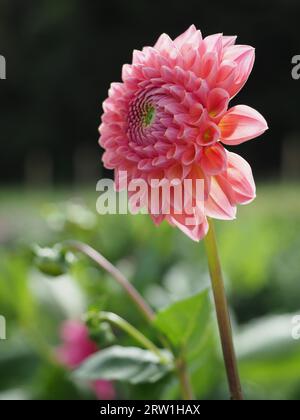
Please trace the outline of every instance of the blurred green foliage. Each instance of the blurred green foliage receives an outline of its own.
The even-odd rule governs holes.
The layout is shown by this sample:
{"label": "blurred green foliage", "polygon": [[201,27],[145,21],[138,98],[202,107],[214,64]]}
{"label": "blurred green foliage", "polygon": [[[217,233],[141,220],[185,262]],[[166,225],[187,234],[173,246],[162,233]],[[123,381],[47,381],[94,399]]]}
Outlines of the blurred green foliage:
{"label": "blurred green foliage", "polygon": [[[156,337],[129,299],[113,280],[84,257],[78,255],[70,270],[56,279],[51,278],[37,270],[32,260],[32,245],[48,246],[70,239],[82,240],[96,248],[123,271],[155,310],[161,310],[172,303],[179,305],[177,315],[161,312],[157,321],[162,329],[169,323],[173,332],[184,327],[184,319],[180,315],[181,306],[176,301],[195,295],[193,307],[201,312],[202,303],[197,301],[197,293],[209,286],[209,280],[203,245],[194,243],[178,231],[164,224],[158,230],[146,216],[98,216],[95,209],[96,193],[89,191],[23,191],[2,189],[0,193],[0,313],[7,319],[7,340],[0,341],[0,398],[70,399],[93,398],[77,379],[55,362],[54,351],[59,342],[59,325],[67,318],[78,319],[89,309],[116,312],[154,341]],[[240,208],[237,221],[217,223],[218,237],[234,324],[236,342],[243,385],[248,399],[300,399],[300,341],[292,339],[292,316],[300,311],[300,288],[299,277],[300,245],[299,238],[300,216],[300,186],[296,184],[259,185],[257,200],[249,206]],[[203,334],[199,342],[193,338],[188,342],[191,347],[190,370],[197,399],[226,399],[228,394],[215,321],[210,323],[203,317]],[[132,399],[179,398],[178,382],[171,374],[154,384],[125,385],[120,382],[116,384],[119,398]],[[114,331],[114,345],[133,347],[138,343],[119,331]]]}

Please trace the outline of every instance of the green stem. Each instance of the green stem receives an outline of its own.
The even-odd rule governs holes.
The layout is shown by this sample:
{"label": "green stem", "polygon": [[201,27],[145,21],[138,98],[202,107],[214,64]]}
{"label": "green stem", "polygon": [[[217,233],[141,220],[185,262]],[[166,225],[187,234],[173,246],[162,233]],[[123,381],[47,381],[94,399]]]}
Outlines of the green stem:
{"label": "green stem", "polygon": [[155,316],[154,312],[140,294],[119,270],[104,257],[98,252],[87,244],[76,241],[65,241],[63,245],[78,251],[86,255],[107,272],[113,277],[114,277],[117,282],[126,292],[132,300],[137,306],[143,314],[148,321],[152,322]]}
{"label": "green stem", "polygon": [[155,354],[159,359],[162,364],[168,364],[169,362],[163,354],[159,348],[137,329],[125,320],[119,316],[113,313],[109,312],[101,312],[97,315],[99,315],[99,321],[106,321],[116,326],[125,332],[138,342],[145,348],[149,350]]}
{"label": "green stem", "polygon": [[178,359],[177,358],[176,365],[177,369],[177,373],[181,388],[182,392],[183,399],[186,400],[194,400],[194,396],[188,372],[188,367],[187,369],[186,361],[182,357]]}
{"label": "green stem", "polygon": [[214,226],[211,219],[209,231],[205,239],[205,244],[214,297],[222,347],[228,382],[232,400],[243,400],[243,396],[241,386],[236,358],[233,341],[232,330],[230,319],[224,284],[218,251]]}
{"label": "green stem", "polygon": [[[125,291],[144,316],[151,325],[155,317],[155,313],[154,312],[140,294],[121,272],[96,250],[84,243],[71,240],[73,241],[65,241],[62,245],[68,248],[81,252],[92,260],[103,269],[110,274]],[[177,360],[176,366],[177,368],[177,375],[180,383],[182,394],[185,399],[193,399],[193,395],[187,368],[185,363]],[[169,348],[163,336],[160,341]]]}

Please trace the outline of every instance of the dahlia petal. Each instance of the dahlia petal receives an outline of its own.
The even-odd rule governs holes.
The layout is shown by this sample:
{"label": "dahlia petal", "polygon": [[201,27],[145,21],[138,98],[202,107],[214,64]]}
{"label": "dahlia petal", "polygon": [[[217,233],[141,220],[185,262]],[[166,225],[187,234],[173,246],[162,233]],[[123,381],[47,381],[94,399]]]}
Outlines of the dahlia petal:
{"label": "dahlia petal", "polygon": [[228,61],[223,61],[219,68],[216,81],[216,86],[225,89],[228,93],[233,90],[232,89],[236,76],[236,72],[237,64],[233,62],[231,62],[227,60]]}
{"label": "dahlia petal", "polygon": [[172,141],[178,137],[179,131],[178,129],[173,127],[169,127],[165,132],[164,136],[169,140]]}
{"label": "dahlia petal", "polygon": [[184,58],[183,62],[183,66],[185,70],[193,70],[193,67],[195,63],[197,56],[197,52],[191,47],[187,45],[185,48],[182,48],[181,53],[183,54]]}
{"label": "dahlia petal", "polygon": [[184,113],[185,110],[184,110],[183,106],[178,103],[175,102],[171,99],[168,104],[167,104],[164,106],[165,110],[171,114],[172,115],[177,114]]}
{"label": "dahlia petal", "polygon": [[136,91],[138,89],[140,82],[141,81],[137,78],[131,77],[126,77],[126,79],[123,79],[125,83],[127,89],[128,89],[132,91]]}
{"label": "dahlia petal", "polygon": [[218,181],[214,176],[211,180],[211,184],[210,188],[209,197],[205,204],[205,211],[208,216],[223,220],[231,220],[235,218],[236,214],[236,208],[231,202],[228,196],[230,196],[221,187]]}
{"label": "dahlia petal", "polygon": [[215,78],[217,77],[218,62],[217,61],[217,54],[214,52],[208,52],[203,56],[199,71],[199,75],[201,78],[206,80],[206,82],[210,82]]}
{"label": "dahlia petal", "polygon": [[222,39],[223,50],[226,47],[228,47],[235,44],[237,37],[238,36],[223,36]]}
{"label": "dahlia petal", "polygon": [[223,58],[223,60],[228,60],[233,61],[239,63],[244,60],[246,56],[250,55],[253,56],[256,50],[252,47],[247,45],[231,45],[224,49]]}
{"label": "dahlia petal", "polygon": [[165,215],[154,215],[150,213],[152,212],[149,212],[149,214],[152,220],[156,226],[159,226],[165,219]]}
{"label": "dahlia petal", "polygon": [[184,88],[180,86],[176,85],[171,85],[169,88],[170,93],[178,99],[181,100],[184,98],[185,92]]}
{"label": "dahlia petal", "polygon": [[228,92],[225,90],[220,88],[216,88],[212,90],[211,90],[208,96],[207,107],[208,112],[210,117],[213,119],[217,119],[221,117],[226,111],[228,107],[229,100],[230,98]]}
{"label": "dahlia petal", "polygon": [[[222,220],[234,220],[236,217],[236,213],[237,211],[236,206],[232,206],[224,207],[224,208],[217,203],[212,197],[209,197],[207,201],[205,203],[205,211],[207,216],[215,219]],[[229,208],[229,213],[228,211]]]}
{"label": "dahlia petal", "polygon": [[174,43],[179,49],[188,42],[191,37],[197,32],[195,25],[191,25],[184,33],[177,37],[174,41]]}
{"label": "dahlia petal", "polygon": [[127,190],[128,184],[128,179],[127,172],[125,171],[120,171],[119,169],[115,169],[114,173],[115,175],[114,180],[115,178],[115,187],[116,191],[120,191]]}
{"label": "dahlia petal", "polygon": [[175,115],[174,116],[174,122],[180,125],[189,124],[190,122],[190,116],[186,112],[184,113],[178,113]]}
{"label": "dahlia petal", "polygon": [[151,47],[147,46],[142,49],[142,52],[144,56],[144,62],[151,63],[151,65],[154,64],[155,61],[157,56],[157,50],[153,47]]}
{"label": "dahlia petal", "polygon": [[198,49],[202,41],[202,35],[200,30],[195,30],[197,31],[193,33],[191,37],[187,40],[187,44],[191,46],[195,49]]}
{"label": "dahlia petal", "polygon": [[123,160],[121,156],[119,156],[114,153],[110,151],[106,151],[103,153],[102,160],[104,164],[107,169],[113,169]]}
{"label": "dahlia petal", "polygon": [[124,64],[122,68],[122,80],[125,81],[129,78],[131,78],[133,74],[133,66],[128,64]]}
{"label": "dahlia petal", "polygon": [[173,82],[174,80],[174,70],[169,67],[164,65],[165,66],[162,66],[160,70],[162,78],[163,78],[165,82]]}
{"label": "dahlia petal", "polygon": [[182,163],[187,166],[191,165],[197,158],[199,152],[199,148],[194,144],[192,142],[192,144],[188,146],[182,156]]}
{"label": "dahlia petal", "polygon": [[142,70],[142,72],[144,76],[146,79],[159,78],[160,76],[160,72],[156,69],[152,67],[143,67]]}
{"label": "dahlia petal", "polygon": [[188,175],[190,171],[190,168],[179,163],[175,163],[174,165],[169,168],[165,171],[166,177],[170,180],[178,179],[182,180],[186,178]]}
{"label": "dahlia petal", "polygon": [[113,103],[110,99],[109,97],[108,99],[103,102],[103,108],[104,112],[114,111],[116,108],[115,103]]}
{"label": "dahlia petal", "polygon": [[154,48],[155,49],[168,58],[173,63],[175,63],[180,53],[178,49],[170,37],[166,34],[162,34],[155,45]]}
{"label": "dahlia petal", "polygon": [[227,157],[226,152],[224,148],[219,142],[211,146],[203,148],[203,153],[201,157],[201,166],[204,171],[205,172],[210,175],[215,175],[225,171],[227,166]]}
{"label": "dahlia petal", "polygon": [[225,144],[230,145],[237,145],[254,138],[259,136],[268,129],[267,123],[261,114],[252,108],[244,105],[239,105],[232,108],[227,112],[219,123],[219,127],[221,131],[221,136],[220,140]]}
{"label": "dahlia petal", "polygon": [[154,146],[154,148],[159,154],[163,154],[167,153],[170,147],[170,144],[164,141],[159,140],[161,141],[156,142]]}
{"label": "dahlia petal", "polygon": [[204,238],[208,232],[209,226],[207,219],[203,218],[202,224],[195,216],[187,215],[173,215],[171,216],[167,216],[166,220],[167,219],[171,225],[173,225],[180,229],[181,231],[191,239],[196,242],[198,242]]}
{"label": "dahlia petal", "polygon": [[184,144],[180,144],[174,143],[168,150],[166,155],[167,159],[170,159],[181,160],[182,156],[186,149],[186,145]]}
{"label": "dahlia petal", "polygon": [[205,53],[213,52],[216,53],[218,58],[220,59],[222,54],[223,46],[222,42],[223,36],[220,32],[219,34],[216,34],[205,37],[203,42],[201,45],[200,52]]}
{"label": "dahlia petal", "polygon": [[138,165],[138,169],[142,171],[150,171],[153,167],[151,161],[151,159],[143,159],[139,161]]}
{"label": "dahlia petal", "polygon": [[165,156],[159,156],[157,157],[152,160],[152,163],[153,167],[164,167],[166,165],[167,159]]}
{"label": "dahlia petal", "polygon": [[237,66],[234,84],[231,85],[229,91],[231,97],[235,96],[240,90],[244,85],[249,77],[253,67],[255,58],[255,52],[254,48],[249,46],[243,45],[233,45],[225,48],[223,56],[223,60],[228,60],[233,62],[237,64]]}
{"label": "dahlia petal", "polygon": [[174,44],[171,38],[167,34],[163,33],[158,39],[155,45],[154,44],[154,49],[160,50],[160,51],[173,48],[174,46]]}
{"label": "dahlia petal", "polygon": [[133,55],[132,60],[133,64],[142,64],[144,61],[144,53],[142,51],[138,50],[134,50],[133,53]]}
{"label": "dahlia petal", "polygon": [[[199,181],[203,181],[204,185],[204,200],[206,200],[207,199],[209,194],[210,188],[211,177],[203,171],[199,164],[193,164],[188,177],[187,178],[192,180],[192,189],[190,194],[191,194],[192,199],[198,201],[197,192],[197,186],[196,181],[201,180]],[[200,199],[202,198],[201,196]]]}
{"label": "dahlia petal", "polygon": [[102,148],[106,148],[107,146],[106,147],[107,143],[109,148],[110,147],[114,148],[118,146],[117,142],[112,138],[104,137],[106,136],[102,135],[101,136],[99,140],[99,144]]}
{"label": "dahlia petal", "polygon": [[240,156],[234,153],[227,151],[228,166],[227,177],[230,184],[235,194],[235,199],[238,204],[247,204],[254,200],[256,196],[256,188],[255,183],[253,177],[252,170],[248,162]]}
{"label": "dahlia petal", "polygon": [[109,91],[109,96],[118,95],[124,94],[124,85],[122,83],[116,82],[112,82],[114,83],[111,83]]}
{"label": "dahlia petal", "polygon": [[184,85],[186,84],[186,80],[188,75],[187,72],[180,67],[179,66],[175,66],[175,70],[173,82],[174,82],[174,78],[177,83]]}
{"label": "dahlia petal", "polygon": [[188,126],[182,126],[180,131],[178,135],[178,139],[181,139],[187,142],[189,142],[196,139],[199,130],[196,128]]}
{"label": "dahlia petal", "polygon": [[[192,34],[186,41],[184,45],[183,45],[179,48],[186,64],[188,57],[191,58],[189,55],[190,52],[198,53],[198,50],[202,42],[202,36],[201,32],[198,30]],[[195,59],[196,55],[194,55]]]}
{"label": "dahlia petal", "polygon": [[165,116],[161,118],[160,119],[161,124],[166,128],[170,127],[170,124],[171,126],[173,120],[171,115],[169,116]]}
{"label": "dahlia petal", "polygon": [[203,115],[204,108],[203,107],[199,102],[195,103],[190,107],[190,112],[189,123],[194,125],[196,126],[200,126],[202,118],[204,118],[203,119],[207,117],[207,114]]}
{"label": "dahlia petal", "polygon": [[220,130],[218,126],[213,122],[211,121],[207,121],[203,126],[196,140],[199,145],[206,146],[212,145],[218,141],[220,137]]}
{"label": "dahlia petal", "polygon": [[148,182],[149,186],[154,178],[156,180],[160,180],[164,178],[165,177],[165,173],[164,169],[157,168],[152,170],[150,174],[149,173],[145,179],[147,183]]}

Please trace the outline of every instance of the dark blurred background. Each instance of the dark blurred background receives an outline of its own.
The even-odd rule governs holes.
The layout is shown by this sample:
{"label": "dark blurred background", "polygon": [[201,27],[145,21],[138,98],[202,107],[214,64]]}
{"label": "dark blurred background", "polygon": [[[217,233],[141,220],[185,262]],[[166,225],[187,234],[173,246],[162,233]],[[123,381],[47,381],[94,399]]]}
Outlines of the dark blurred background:
{"label": "dark blurred background", "polygon": [[299,120],[298,102],[300,97],[300,81],[291,79],[292,57],[300,52],[299,16],[300,4],[298,0],[207,1],[187,0],[158,1],[154,0],[111,0],[107,1],[93,0],[37,0],[0,0],[0,52],[7,60],[7,80],[0,80],[0,118],[2,150],[0,156],[0,183],[5,184],[11,183],[44,184],[95,182],[102,174],[97,128],[100,120],[101,106],[111,82],[120,80],[121,66],[131,60],[132,50],[153,44],[158,36],[164,31],[174,38],[193,23],[202,30],[204,36],[218,32],[238,35],[238,42],[255,46],[257,54],[254,70],[247,85],[234,101],[252,106],[262,112],[269,124],[270,130],[261,138],[241,146],[240,151],[251,163],[257,177],[294,177],[300,174],[299,163],[300,153],[298,124]]}

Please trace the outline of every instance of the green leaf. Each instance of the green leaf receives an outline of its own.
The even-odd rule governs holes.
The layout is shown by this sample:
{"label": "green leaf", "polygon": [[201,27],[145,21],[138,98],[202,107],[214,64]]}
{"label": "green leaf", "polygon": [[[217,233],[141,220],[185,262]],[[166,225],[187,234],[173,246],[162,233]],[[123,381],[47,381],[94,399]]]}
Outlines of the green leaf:
{"label": "green leaf", "polygon": [[5,391],[11,388],[20,388],[26,383],[32,380],[38,368],[38,361],[35,354],[33,353],[26,340],[26,336],[20,335],[9,336],[9,340],[0,341],[0,373],[1,371],[0,380],[0,392]]}
{"label": "green leaf", "polygon": [[[113,346],[96,353],[87,359],[75,372],[76,377],[86,380],[94,380],[101,379],[125,381],[133,384],[144,383],[148,382],[153,383],[159,380],[169,372],[172,368],[171,356],[169,364],[161,364],[157,356],[150,351],[141,349],[136,347],[131,347]],[[163,352],[168,357],[169,355],[167,352]]]}
{"label": "green leaf", "polygon": [[196,295],[172,304],[158,313],[154,321],[154,326],[167,336],[171,343],[177,348],[185,348],[185,350],[193,349],[197,342],[199,344],[207,328],[210,312],[210,305],[208,289],[205,290]]}

